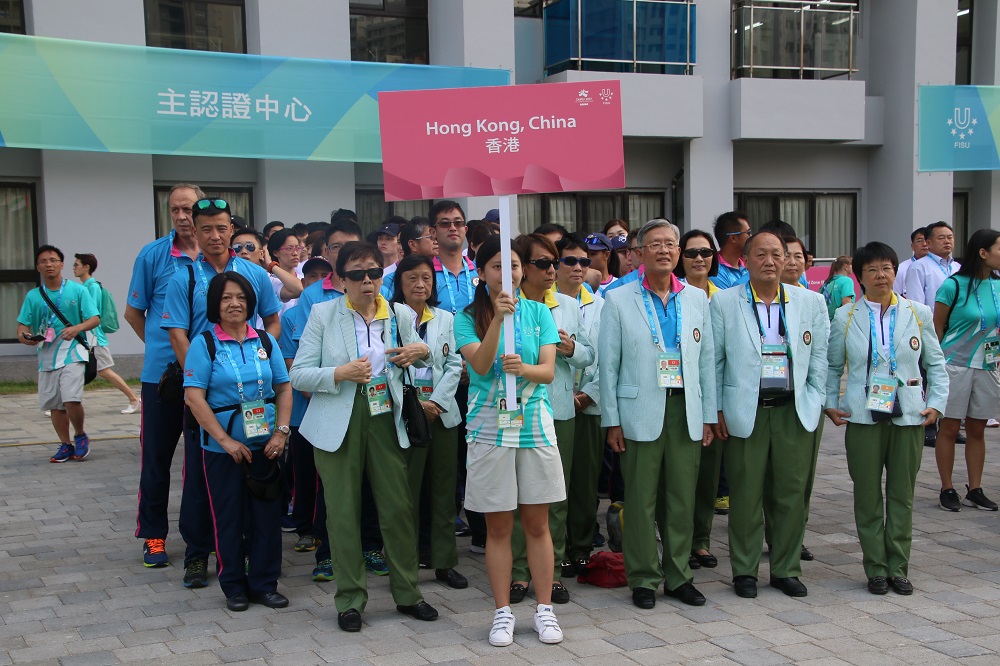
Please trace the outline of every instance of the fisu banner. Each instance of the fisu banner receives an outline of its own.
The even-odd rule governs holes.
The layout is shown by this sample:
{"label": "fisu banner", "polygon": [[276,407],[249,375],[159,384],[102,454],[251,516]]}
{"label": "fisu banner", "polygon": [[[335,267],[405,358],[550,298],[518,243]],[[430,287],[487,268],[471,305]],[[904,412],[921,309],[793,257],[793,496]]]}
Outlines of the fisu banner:
{"label": "fisu banner", "polygon": [[411,200],[453,197],[501,195],[622,188],[625,183],[620,85],[618,81],[596,81],[445,90],[386,92],[379,94],[380,120],[383,143],[383,169],[386,200]]}
{"label": "fisu banner", "polygon": [[509,83],[509,72],[500,70],[300,59],[117,45],[16,35],[0,34],[0,146],[126,153],[359,162],[381,162],[377,95],[384,91],[502,85]]}
{"label": "fisu banner", "polygon": [[1000,144],[1000,86],[920,86],[918,94],[918,162],[920,171],[1000,170],[1000,156],[997,149]]}

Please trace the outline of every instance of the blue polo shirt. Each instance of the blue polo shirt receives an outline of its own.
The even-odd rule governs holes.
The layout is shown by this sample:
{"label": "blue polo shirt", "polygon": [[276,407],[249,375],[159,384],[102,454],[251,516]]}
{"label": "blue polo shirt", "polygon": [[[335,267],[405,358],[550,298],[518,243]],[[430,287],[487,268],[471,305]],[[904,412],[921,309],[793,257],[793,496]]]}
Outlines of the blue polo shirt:
{"label": "blue polo shirt", "polygon": [[[644,267],[640,265],[640,268],[634,270],[615,281],[606,287],[602,295],[606,296],[607,292],[631,283],[639,280],[644,274]],[[584,284],[589,288],[589,286],[585,282]]]}
{"label": "blue polo shirt", "polygon": [[439,303],[437,307],[455,315],[472,303],[478,281],[478,276],[473,261],[463,256],[463,266],[458,276],[446,269],[437,257],[433,258],[434,269],[436,273],[437,295]]}
{"label": "blue polo shirt", "polygon": [[304,290],[300,296],[297,305],[302,311],[301,318],[302,324],[299,328],[293,335],[293,339],[296,343],[300,340],[301,334],[313,306],[318,303],[334,300],[343,296],[344,292],[336,290],[329,275],[322,280],[315,282]]}
{"label": "blue polo shirt", "polygon": [[192,263],[191,259],[174,245],[175,232],[171,231],[169,235],[152,242],[143,247],[134,263],[127,304],[145,313],[145,343],[143,368],[140,376],[142,383],[157,383],[169,363],[177,360],[169,340],[169,333],[160,326],[169,283],[177,271]]}
{"label": "blue polo shirt", "polygon": [[[194,278],[194,290],[190,308],[188,296],[190,274],[186,268],[176,273],[171,281],[166,296],[160,326],[165,329],[176,328],[187,330],[190,341],[202,332],[210,329],[211,325],[207,319],[207,296],[208,284],[218,272],[200,256],[198,261],[193,264]],[[235,272],[248,279],[254,289],[257,300],[256,308],[253,314],[262,318],[278,313],[281,309],[281,304],[274,292],[267,272],[261,267],[236,256],[230,258],[225,270]]]}
{"label": "blue polo shirt", "polygon": [[[275,395],[273,386],[289,382],[284,360],[273,337],[267,334],[271,341],[273,354],[262,360],[258,354],[265,352],[255,330],[248,326],[247,338],[241,344],[229,336],[216,324],[211,330],[216,339],[216,356],[214,362],[210,358],[205,337],[199,334],[192,341],[185,361],[184,386],[205,389],[207,403],[212,409],[242,403],[237,381],[242,381],[244,389],[243,395],[247,401],[273,399]],[[259,450],[269,440],[270,435],[247,440],[244,433],[242,415],[231,409],[215,414],[220,423],[234,439],[245,444],[252,450]],[[265,414],[272,434],[276,425],[276,409],[273,401],[265,404]],[[203,449],[219,453],[226,452],[214,438],[202,436]],[[262,391],[258,387],[257,365],[259,365],[263,382]]]}
{"label": "blue polo shirt", "polygon": [[665,304],[658,295],[651,290],[647,280],[643,279],[642,289],[646,291],[651,305],[656,316],[662,337],[661,341],[665,349],[679,349],[677,343],[677,312],[678,306],[677,295],[684,286],[675,276],[671,275],[671,290]]}
{"label": "blue polo shirt", "polygon": [[717,286],[720,290],[744,284],[749,282],[749,273],[742,259],[740,259],[737,266],[732,266],[725,261],[720,254],[719,259],[718,271],[716,276],[709,277],[710,281]]}
{"label": "blue polo shirt", "polygon": [[[303,316],[303,310],[301,305],[297,304],[284,312],[280,318],[281,330],[278,342],[284,360],[294,360],[299,344],[299,339],[307,321],[307,317]],[[300,425],[308,404],[306,397],[300,391],[293,389],[292,393],[293,399],[290,426],[296,427]]]}

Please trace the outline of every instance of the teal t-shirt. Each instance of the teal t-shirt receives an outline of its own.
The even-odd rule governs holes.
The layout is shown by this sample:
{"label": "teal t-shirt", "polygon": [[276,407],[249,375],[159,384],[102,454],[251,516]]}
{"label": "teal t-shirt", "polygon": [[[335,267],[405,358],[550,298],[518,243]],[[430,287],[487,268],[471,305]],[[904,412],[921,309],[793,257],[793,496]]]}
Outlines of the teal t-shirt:
{"label": "teal t-shirt", "polygon": [[[498,383],[492,367],[488,375],[479,375],[469,366],[470,384],[466,434],[467,442],[493,443],[498,446],[526,448],[555,445],[556,441],[551,404],[545,386],[529,382],[518,376],[516,384],[524,416],[524,427],[500,430],[498,423],[498,401],[504,388]],[[521,326],[521,358],[525,364],[537,364],[541,346],[559,343],[558,332],[550,311],[544,304],[521,298],[518,302]],[[455,318],[454,330],[458,350],[469,344],[482,342],[476,333],[474,320],[470,309],[459,311]],[[504,354],[503,330],[501,330],[498,358]]]}
{"label": "teal t-shirt", "polygon": [[832,280],[827,283],[821,288],[820,292],[824,297],[826,301],[828,310],[828,315],[831,321],[836,311],[843,303],[843,299],[849,297],[853,303],[856,296],[852,279],[845,275],[836,275]]}
{"label": "teal t-shirt", "polygon": [[980,369],[995,369],[995,365],[985,363],[984,340],[989,336],[996,336],[1000,322],[996,304],[1000,299],[1000,279],[981,280],[959,275],[954,275],[945,280],[936,293],[935,302],[952,307],[941,346],[947,363],[951,365]]}
{"label": "teal t-shirt", "polygon": [[[53,371],[73,362],[85,362],[89,357],[88,352],[78,344],[77,339],[66,341],[59,336],[65,327],[61,321],[48,306],[38,290],[45,286],[28,291],[17,320],[19,324],[25,325],[34,333],[44,335],[47,328],[54,328],[55,336],[52,342],[43,342],[35,347],[38,351],[39,371]],[[56,290],[45,289],[50,299],[72,325],[77,325],[90,318],[100,314],[87,289],[77,282],[64,280],[60,288]]]}
{"label": "teal t-shirt", "polygon": [[[94,278],[90,278],[83,285],[87,290],[96,307],[100,310],[103,300],[101,285]],[[92,330],[95,338],[97,346],[108,347],[108,338],[101,325]]]}

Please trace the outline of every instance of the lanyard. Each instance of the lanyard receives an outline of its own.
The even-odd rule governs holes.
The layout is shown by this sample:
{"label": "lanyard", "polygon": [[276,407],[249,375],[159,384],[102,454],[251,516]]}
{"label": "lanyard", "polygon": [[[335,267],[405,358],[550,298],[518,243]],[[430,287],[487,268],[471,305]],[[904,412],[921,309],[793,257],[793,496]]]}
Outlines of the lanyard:
{"label": "lanyard", "polygon": [[[60,309],[63,290],[67,280],[64,278],[61,284],[54,303],[56,311]],[[54,311],[50,309],[50,313],[47,319],[47,328],[54,328],[56,316]],[[40,288],[47,289],[44,285]]]}
{"label": "lanyard", "polygon": [[951,274],[951,260],[945,258],[943,263],[936,260],[934,262],[937,266],[942,272],[947,279]]}
{"label": "lanyard", "polygon": [[[252,355],[256,371],[259,396],[262,400],[264,396],[263,388],[264,386],[259,354],[259,342],[255,343],[251,342]],[[231,350],[227,348],[225,356],[228,358],[233,369],[237,383],[241,403],[246,402],[244,391],[244,387],[240,370],[236,363]],[[220,346],[223,345],[213,331],[213,335]],[[242,343],[240,345],[242,351]]]}
{"label": "lanyard", "polygon": [[[868,310],[870,322],[869,371],[873,366],[877,373],[879,362],[879,355],[876,350],[882,345],[874,346],[874,340],[877,339],[874,313],[871,307],[866,303]],[[896,316],[899,306],[897,305],[890,314],[890,328],[889,333],[890,373],[893,378],[896,374],[897,366],[894,337],[894,333],[896,321]],[[884,328],[881,327],[881,315],[880,318],[880,327],[882,330],[884,342]]]}
{"label": "lanyard", "polygon": [[[652,334],[654,344],[662,351],[666,351],[660,341],[656,318],[653,313],[653,308],[649,292],[645,287],[641,287],[642,295],[650,330]],[[680,304],[676,292],[673,292],[673,298],[667,300],[673,302],[676,317],[675,336],[675,348],[680,350],[682,316]],[[664,305],[664,312],[666,312],[666,305]]]}
{"label": "lanyard", "polygon": [[[783,285],[779,284],[779,336],[787,340],[787,333],[788,329],[784,307],[785,295]],[[750,284],[746,283],[746,293],[759,328],[762,344],[764,343],[765,337],[765,331],[762,325],[753,295]]]}
{"label": "lanyard", "polygon": [[[208,286],[208,279],[203,269],[204,260],[202,260],[193,262],[197,270],[200,281],[207,294]],[[231,257],[228,262],[224,270],[239,273],[235,260],[235,257]]]}
{"label": "lanyard", "polygon": [[[446,286],[451,304],[452,315],[457,314],[458,306],[452,286],[450,278],[452,277],[450,270],[445,267],[442,262],[442,269],[444,281]],[[470,304],[474,297],[474,292],[471,279],[465,279],[466,289]],[[456,278],[456,282],[460,281],[463,276],[470,270],[464,256],[462,262],[462,267],[459,274]]]}
{"label": "lanyard", "polygon": [[[514,323],[515,353],[520,356],[522,351],[521,311],[520,298],[515,302]],[[503,379],[502,362],[499,356],[494,363],[494,374],[498,385],[503,391]]]}
{"label": "lanyard", "polygon": [[[985,314],[980,298],[979,291],[979,286],[981,286],[982,282],[980,284],[975,286],[974,292],[975,294],[980,313],[980,331],[984,331],[987,330],[987,326]],[[1000,329],[1000,303],[996,291],[993,287],[993,281],[991,276],[987,281],[989,285],[995,308],[998,314],[998,329]],[[970,279],[970,289],[972,285],[972,281]]]}

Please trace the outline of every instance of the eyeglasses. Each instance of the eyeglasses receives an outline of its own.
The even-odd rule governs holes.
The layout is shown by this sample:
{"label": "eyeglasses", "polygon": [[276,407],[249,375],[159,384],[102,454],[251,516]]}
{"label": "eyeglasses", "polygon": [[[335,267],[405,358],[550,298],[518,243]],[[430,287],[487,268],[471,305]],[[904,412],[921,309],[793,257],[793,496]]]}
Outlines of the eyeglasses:
{"label": "eyeglasses", "polygon": [[346,271],[343,277],[354,282],[362,282],[366,277],[373,281],[382,277],[383,277],[383,268],[379,267],[376,267],[364,270],[358,270]]}
{"label": "eyeglasses", "polygon": [[863,273],[868,277],[875,277],[881,274],[888,275],[892,275],[895,273],[895,269],[891,266],[884,266],[880,267],[869,267],[864,269]]}
{"label": "eyeglasses", "polygon": [[591,258],[584,258],[573,256],[562,257],[560,261],[565,265],[569,267],[573,267],[579,264],[583,268],[588,268],[592,263]]}
{"label": "eyeglasses", "polygon": [[292,253],[298,253],[302,248],[296,245],[297,246],[287,246],[279,248],[279,251],[283,252]]}
{"label": "eyeglasses", "polygon": [[657,241],[646,244],[642,246],[644,249],[648,249],[654,252],[659,252],[662,250],[671,251],[679,247],[678,243],[673,241],[661,242]]}
{"label": "eyeglasses", "polygon": [[748,238],[752,236],[752,231],[748,230],[743,231],[731,232],[727,233],[726,236],[732,236],[747,235]]}
{"label": "eyeglasses", "polygon": [[229,204],[224,199],[202,199],[195,202],[194,207],[195,208],[200,211],[205,211],[211,208],[215,208],[220,212],[230,212]]}
{"label": "eyeglasses", "polygon": [[257,251],[258,247],[255,242],[248,242],[244,243],[237,243],[232,245],[231,249],[238,254],[245,250],[251,253]]}
{"label": "eyeglasses", "polygon": [[444,219],[436,222],[434,226],[440,228],[440,227],[447,228],[453,227],[459,229],[466,226],[466,222],[463,220],[450,220]]}
{"label": "eyeglasses", "polygon": [[714,252],[709,248],[694,248],[690,249],[685,249],[682,254],[685,258],[694,259],[699,256],[706,259],[713,256]]}
{"label": "eyeglasses", "polygon": [[532,265],[539,269],[539,270],[546,271],[552,267],[558,262],[554,260],[550,259],[546,259],[537,259],[528,261],[527,263]]}

